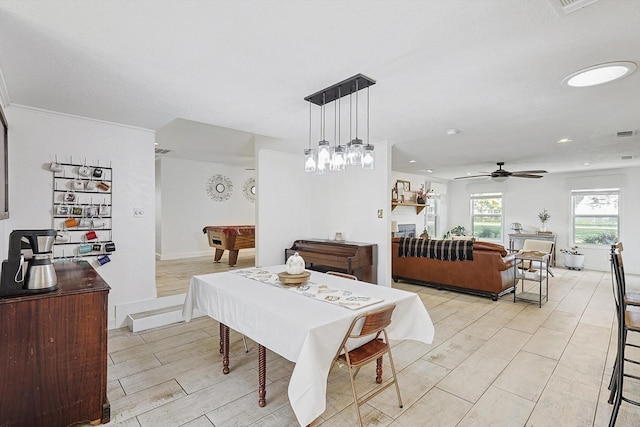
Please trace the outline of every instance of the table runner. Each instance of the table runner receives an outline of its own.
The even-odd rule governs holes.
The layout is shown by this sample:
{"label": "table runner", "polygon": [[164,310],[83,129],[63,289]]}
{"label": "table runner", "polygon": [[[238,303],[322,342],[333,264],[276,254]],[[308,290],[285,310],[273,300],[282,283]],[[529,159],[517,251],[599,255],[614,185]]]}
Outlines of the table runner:
{"label": "table runner", "polygon": [[348,290],[339,289],[338,287],[308,281],[300,285],[294,286],[283,284],[279,279],[278,274],[259,268],[249,268],[239,270],[231,271],[231,273],[254,280],[269,284],[305,297],[345,307],[353,310],[362,308],[383,301],[383,299],[355,294]]}

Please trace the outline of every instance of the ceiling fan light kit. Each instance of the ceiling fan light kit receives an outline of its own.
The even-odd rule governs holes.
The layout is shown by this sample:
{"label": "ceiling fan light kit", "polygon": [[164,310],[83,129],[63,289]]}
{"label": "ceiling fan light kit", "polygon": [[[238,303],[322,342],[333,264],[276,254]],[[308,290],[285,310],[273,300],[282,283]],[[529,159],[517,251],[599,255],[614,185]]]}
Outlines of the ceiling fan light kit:
{"label": "ceiling fan light kit", "polygon": [[542,178],[541,174],[548,173],[544,170],[535,170],[517,171],[511,172],[501,168],[505,162],[497,162],[498,169],[493,172],[477,175],[470,175],[461,177],[457,177],[453,179],[465,179],[472,178],[489,177],[493,181],[497,182],[501,182],[505,181],[508,177],[529,178]]}

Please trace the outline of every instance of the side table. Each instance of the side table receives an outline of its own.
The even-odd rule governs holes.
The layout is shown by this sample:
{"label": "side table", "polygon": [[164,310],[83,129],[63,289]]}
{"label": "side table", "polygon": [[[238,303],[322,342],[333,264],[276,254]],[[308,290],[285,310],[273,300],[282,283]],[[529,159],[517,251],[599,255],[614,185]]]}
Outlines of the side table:
{"label": "side table", "polygon": [[[543,300],[548,303],[548,288],[549,272],[548,268],[550,260],[550,254],[543,253],[535,251],[525,252],[516,254],[514,260],[514,303],[518,300],[523,300],[531,302],[537,302],[540,308]],[[536,293],[526,289],[526,282],[538,282],[538,292]],[[518,281],[522,280],[522,285],[520,293],[518,293]],[[526,260],[529,264],[529,268],[524,269]],[[545,291],[543,295],[543,284]]]}

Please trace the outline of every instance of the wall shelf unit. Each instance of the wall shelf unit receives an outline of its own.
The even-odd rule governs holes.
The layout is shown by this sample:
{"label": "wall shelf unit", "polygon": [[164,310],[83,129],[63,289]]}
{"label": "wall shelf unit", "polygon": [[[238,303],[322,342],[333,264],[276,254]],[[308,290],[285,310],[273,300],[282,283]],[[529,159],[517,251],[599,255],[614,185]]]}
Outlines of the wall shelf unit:
{"label": "wall shelf unit", "polygon": [[406,206],[415,207],[416,209],[416,214],[420,214],[427,206],[426,204],[422,204],[407,202],[402,203],[400,202],[392,202],[391,207],[391,211],[395,210],[396,207],[401,206]]}

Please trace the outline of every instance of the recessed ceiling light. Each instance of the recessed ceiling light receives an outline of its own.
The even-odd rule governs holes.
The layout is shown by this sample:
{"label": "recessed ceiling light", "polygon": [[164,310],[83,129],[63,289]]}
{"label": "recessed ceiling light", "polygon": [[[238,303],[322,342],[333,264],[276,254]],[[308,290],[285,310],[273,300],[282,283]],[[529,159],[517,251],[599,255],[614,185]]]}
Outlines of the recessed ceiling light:
{"label": "recessed ceiling light", "polygon": [[433,173],[433,170],[431,169],[427,169],[426,172],[429,173]]}
{"label": "recessed ceiling light", "polygon": [[592,164],[588,162],[584,162],[583,164],[584,166],[588,166]]}
{"label": "recessed ceiling light", "polygon": [[154,145],[157,146],[160,144],[158,142],[154,142]]}
{"label": "recessed ceiling light", "polygon": [[573,140],[568,138],[563,138],[556,141],[559,144],[564,144],[573,142]]}
{"label": "recessed ceiling light", "polygon": [[417,163],[417,161],[412,159],[413,160],[409,160],[409,163]]}
{"label": "recessed ceiling light", "polygon": [[571,74],[563,79],[563,84],[574,87],[583,87],[592,86],[620,79],[633,73],[636,69],[636,64],[632,62],[623,61],[621,62],[615,62],[600,64],[586,68]]}
{"label": "recessed ceiling light", "polygon": [[455,135],[461,133],[460,129],[452,128],[446,131],[447,135]]}
{"label": "recessed ceiling light", "polygon": [[471,172],[467,172],[466,175],[471,175]]}

